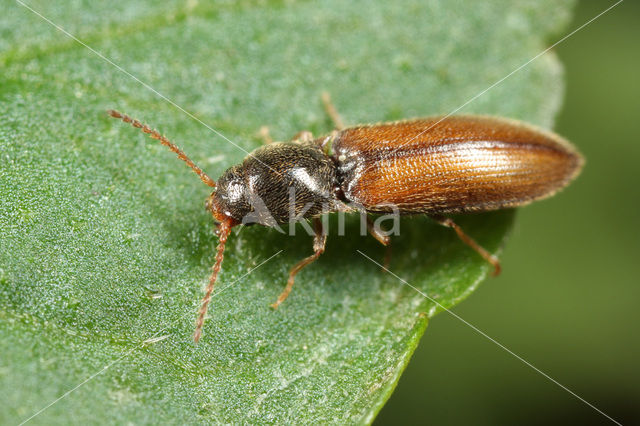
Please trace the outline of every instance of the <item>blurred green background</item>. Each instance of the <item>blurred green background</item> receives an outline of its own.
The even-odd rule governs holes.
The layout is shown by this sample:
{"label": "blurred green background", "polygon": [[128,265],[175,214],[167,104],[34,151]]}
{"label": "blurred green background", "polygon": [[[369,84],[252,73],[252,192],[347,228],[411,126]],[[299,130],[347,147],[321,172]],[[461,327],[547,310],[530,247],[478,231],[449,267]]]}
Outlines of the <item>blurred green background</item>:
{"label": "blurred green background", "polygon": [[[453,311],[622,424],[640,424],[640,335],[636,329],[640,323],[640,188],[640,3],[627,0],[559,45],[555,50],[565,67],[567,88],[564,108],[557,120],[556,130],[576,144],[586,157],[587,165],[577,181],[557,197],[522,209],[502,257],[504,272],[498,279],[488,280],[467,300]],[[380,425],[402,422],[412,424],[537,424],[558,422],[580,424],[611,424],[606,418],[452,316],[444,313],[433,319],[397,389],[375,422]],[[600,1],[581,1],[576,8],[572,24],[550,44],[597,15],[614,2]]]}

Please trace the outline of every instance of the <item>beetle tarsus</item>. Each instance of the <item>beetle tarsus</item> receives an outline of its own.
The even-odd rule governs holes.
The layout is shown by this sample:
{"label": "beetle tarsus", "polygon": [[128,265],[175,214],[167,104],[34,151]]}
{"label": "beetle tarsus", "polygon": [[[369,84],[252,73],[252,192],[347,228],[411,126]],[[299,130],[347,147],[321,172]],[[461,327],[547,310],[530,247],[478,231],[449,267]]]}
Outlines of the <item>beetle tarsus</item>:
{"label": "beetle tarsus", "polygon": [[494,267],[492,275],[497,277],[501,271],[501,266],[497,257],[490,253],[469,236],[450,218],[438,215],[430,215],[430,217],[441,225],[447,227],[452,228],[463,242],[475,251],[483,258]]}
{"label": "beetle tarsus", "polygon": [[385,246],[388,246],[390,243],[390,237],[384,233],[384,232],[381,228],[376,226],[369,216],[367,215],[366,220],[368,232],[378,241]]}
{"label": "beetle tarsus", "polygon": [[291,269],[288,280],[287,285],[274,303],[270,305],[272,308],[277,309],[281,303],[285,301],[290,293],[294,284],[295,278],[298,272],[308,265],[313,262],[324,252],[327,238],[321,219],[317,218],[313,219],[315,233],[313,246],[314,254],[304,259],[298,263]]}
{"label": "beetle tarsus", "polygon": [[382,269],[385,271],[389,269],[391,257],[391,240],[389,236],[384,233],[380,228],[376,226],[369,216],[367,216],[366,220],[368,232],[379,242],[386,247],[385,256],[384,256]]}

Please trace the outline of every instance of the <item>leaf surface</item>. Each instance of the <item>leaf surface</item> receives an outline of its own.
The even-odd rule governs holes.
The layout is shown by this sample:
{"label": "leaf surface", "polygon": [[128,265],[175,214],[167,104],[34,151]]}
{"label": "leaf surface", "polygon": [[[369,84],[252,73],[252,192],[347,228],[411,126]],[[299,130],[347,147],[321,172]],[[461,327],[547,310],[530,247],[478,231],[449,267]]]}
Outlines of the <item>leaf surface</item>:
{"label": "leaf surface", "polygon": [[[28,5],[93,48],[93,53],[18,3],[6,2],[0,22],[0,278],[0,420],[5,424],[25,420],[70,390],[76,389],[32,419],[38,423],[176,423],[371,422],[391,393],[437,306],[359,253],[381,262],[385,250],[371,237],[361,236],[358,216],[345,219],[345,236],[338,235],[341,217],[332,217],[326,254],[300,274],[290,298],[275,312],[268,307],[284,287],[289,267],[311,252],[311,239],[299,225],[293,237],[257,226],[232,234],[200,346],[191,342],[194,320],[217,244],[211,219],[202,207],[208,188],[168,152],[138,132],[106,117],[106,109],[119,109],[160,129],[215,178],[259,145],[258,128],[268,124],[275,139],[285,140],[304,128],[321,135],[332,129],[320,103],[320,91],[329,90],[345,121],[352,124],[449,113],[539,53],[568,20],[571,2],[461,2],[457,1],[365,2],[164,2],[55,3],[35,1]],[[448,309],[470,294],[490,269],[450,231],[419,217],[403,219],[393,246],[392,271]],[[553,55],[547,53],[467,105],[461,112],[503,115],[550,127],[562,95],[561,68]],[[458,218],[466,231],[493,252],[498,251],[513,221],[513,211]]]}

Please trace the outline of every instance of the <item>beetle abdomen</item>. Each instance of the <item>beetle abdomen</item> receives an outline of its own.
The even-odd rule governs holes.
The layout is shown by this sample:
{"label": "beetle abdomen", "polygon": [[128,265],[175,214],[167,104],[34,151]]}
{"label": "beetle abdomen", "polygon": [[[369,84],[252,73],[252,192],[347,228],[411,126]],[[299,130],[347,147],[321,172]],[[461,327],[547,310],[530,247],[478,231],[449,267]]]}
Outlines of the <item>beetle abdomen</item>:
{"label": "beetle abdomen", "polygon": [[523,205],[531,201],[549,196],[568,184],[578,173],[582,164],[582,157],[568,142],[556,135],[516,121],[482,116],[456,116],[443,119],[439,117],[350,128],[339,132],[333,140],[334,158],[338,165],[338,179],[347,200],[359,204],[367,210],[377,212],[393,211],[392,205],[402,213],[456,213],[492,210]]}

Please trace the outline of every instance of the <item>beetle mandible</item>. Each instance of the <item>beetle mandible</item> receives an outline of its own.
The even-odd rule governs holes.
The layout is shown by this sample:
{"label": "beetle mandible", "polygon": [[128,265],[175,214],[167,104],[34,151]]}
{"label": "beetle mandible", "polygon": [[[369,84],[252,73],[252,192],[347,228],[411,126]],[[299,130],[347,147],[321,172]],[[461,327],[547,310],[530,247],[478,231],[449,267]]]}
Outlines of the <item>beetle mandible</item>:
{"label": "beetle mandible", "polygon": [[[326,110],[337,128],[327,136],[315,138],[308,132],[300,132],[292,141],[269,143],[251,152],[243,161],[224,172],[217,183],[207,175],[180,149],[157,131],[120,112],[109,110],[110,115],[134,126],[169,148],[195,172],[203,182],[214,189],[204,204],[215,220],[219,239],[215,260],[199,313],[193,338],[197,343],[200,339],[207,309],[222,262],[226,242],[232,228],[245,222],[247,217],[262,225],[273,226],[295,220],[312,219],[314,227],[313,253],[292,267],[286,286],[272,307],[277,308],[289,295],[297,273],[324,253],[327,237],[320,218],[322,214],[338,211],[357,211],[368,213],[426,214],[440,224],[454,229],[460,239],[493,265],[495,275],[500,271],[499,260],[471,238],[446,214],[482,212],[519,206],[550,196],[567,185],[579,173],[584,159],[569,142],[555,134],[518,121],[496,117],[467,115],[434,117],[345,128],[328,95],[324,93],[322,98]],[[383,244],[388,246],[390,239],[367,219],[368,231]],[[295,200],[292,204],[289,195],[293,188]]]}

